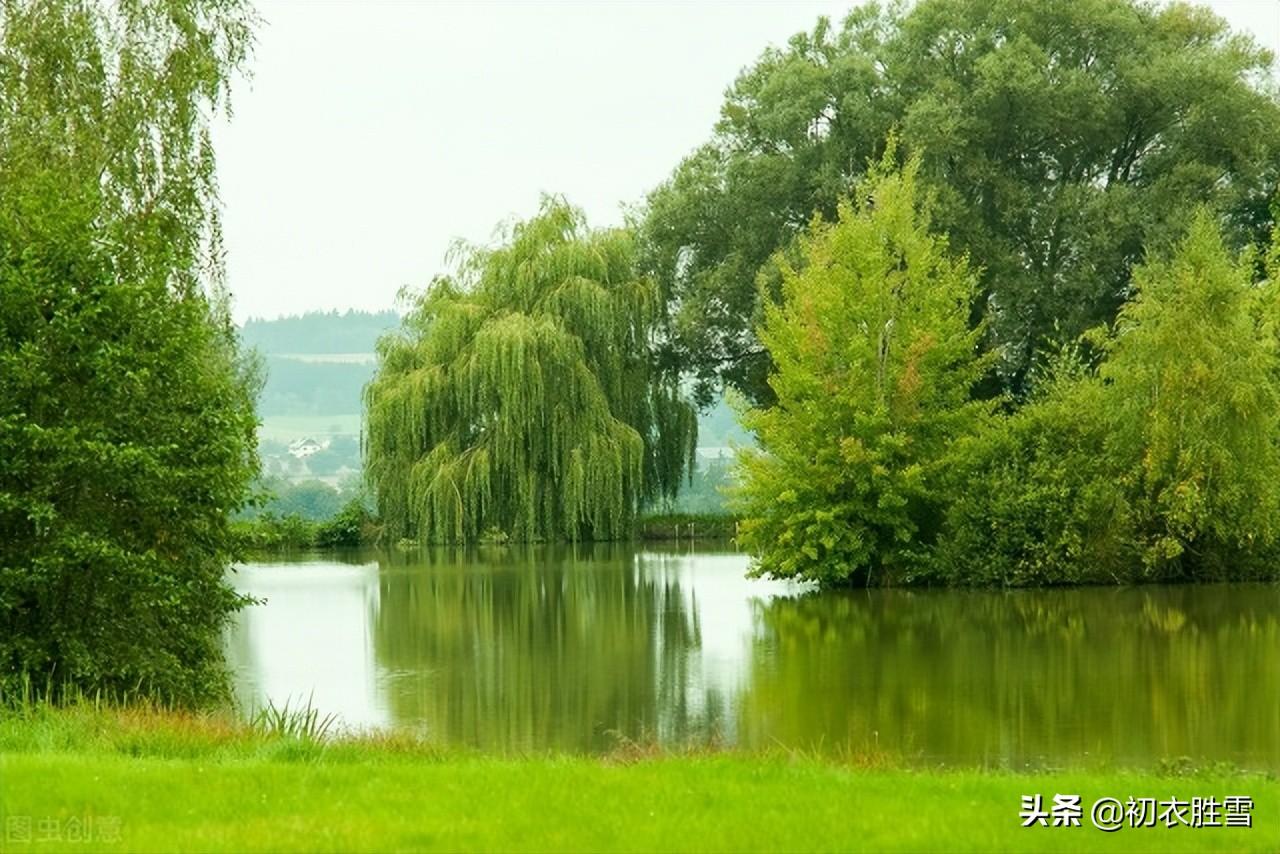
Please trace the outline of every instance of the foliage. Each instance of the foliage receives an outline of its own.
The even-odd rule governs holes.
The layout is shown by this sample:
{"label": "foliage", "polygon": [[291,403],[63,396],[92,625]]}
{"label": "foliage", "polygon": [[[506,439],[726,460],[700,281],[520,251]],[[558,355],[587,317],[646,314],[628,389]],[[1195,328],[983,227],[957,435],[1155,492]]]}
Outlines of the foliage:
{"label": "foliage", "polygon": [[353,498],[334,517],[320,525],[316,532],[315,539],[316,545],[323,547],[352,547],[371,542],[375,539],[374,520],[362,498]]}
{"label": "foliage", "polygon": [[353,547],[374,544],[378,538],[379,527],[370,512],[363,493],[349,499],[336,511],[323,517],[304,516],[296,512],[282,513],[272,509],[237,519],[233,526],[235,536],[244,548],[258,551],[301,550],[316,548]]}
{"label": "foliage", "polygon": [[245,57],[253,14],[237,0],[134,0],[118,3],[7,0],[0,8],[0,329],[0,683],[19,681],[115,694],[142,692],[173,703],[196,703],[226,690],[220,630],[242,600],[223,579],[234,552],[228,516],[241,505],[256,469],[253,365],[241,357],[221,292],[217,201],[208,123],[225,102],[227,80]]}
{"label": "foliage", "polygon": [[612,538],[628,533],[638,505],[660,494],[673,494],[692,459],[695,417],[673,380],[654,371],[648,353],[659,306],[653,285],[635,274],[632,240],[626,231],[591,231],[581,213],[558,200],[546,199],[538,216],[511,227],[502,246],[464,250],[456,278],[439,278],[417,300],[401,332],[379,342],[379,372],[367,389],[366,467],[388,535],[432,541],[473,541],[494,526],[515,540],[554,538]]}
{"label": "foliage", "polygon": [[240,517],[250,519],[273,513],[279,516],[296,516],[307,521],[318,521],[331,518],[341,510],[344,504],[344,496],[340,490],[322,481],[314,480],[291,482],[276,478],[265,478],[259,486],[263,494],[261,507],[246,509]]}
{"label": "foliage", "polygon": [[280,707],[270,700],[251,715],[250,726],[267,737],[294,740],[322,745],[332,737],[332,731],[338,720],[334,713],[322,714],[313,704],[313,698],[309,696],[306,702],[293,705],[287,699]]}
{"label": "foliage", "polygon": [[744,70],[728,92],[714,138],[687,158],[649,198],[643,224],[644,267],[654,272],[672,312],[665,360],[698,376],[704,403],[717,384],[728,383],[758,402],[769,403],[769,357],[753,334],[764,306],[755,281],[774,251],[790,246],[816,210],[829,220],[865,163],[878,158],[887,133],[895,127],[906,150],[922,155],[921,182],[937,191],[935,224],[982,266],[976,311],[987,318],[1004,388],[1022,392],[1033,355],[1046,337],[1061,342],[1115,316],[1144,249],[1162,250],[1178,238],[1193,204],[1212,204],[1232,247],[1265,240],[1280,148],[1280,109],[1272,91],[1270,55],[1203,7],[1124,0],[923,0],[915,4],[858,7],[837,27],[824,20]]}
{"label": "foliage", "polygon": [[1187,579],[1211,581],[1275,575],[1280,512],[1280,363],[1276,335],[1280,280],[1273,265],[1270,280],[1258,286],[1251,281],[1256,261],[1250,252],[1233,261],[1211,216],[1201,211],[1169,260],[1152,260],[1134,272],[1134,294],[1108,335],[1096,335],[1102,362],[1094,371],[1069,358],[1060,361],[1039,395],[990,437],[972,448],[969,495],[954,508],[940,565],[956,581],[1005,583]]}
{"label": "foliage", "polygon": [[321,522],[306,519],[296,514],[280,515],[270,510],[253,517],[237,519],[231,528],[242,547],[249,550],[288,550],[307,549],[315,547]]}
{"label": "foliage", "polygon": [[947,526],[934,559],[936,577],[954,584],[985,585],[1021,585],[1123,580],[1104,574],[1122,567],[1126,576],[1137,560],[1128,528],[1128,515],[1122,492],[1103,453],[1109,429],[1104,390],[1096,378],[1076,378],[1079,371],[1068,355],[1033,389],[1031,402],[975,439],[957,446],[953,473],[956,500],[948,510]]}
{"label": "foliage", "polygon": [[977,281],[964,260],[950,257],[945,239],[930,233],[928,212],[917,188],[918,158],[896,171],[892,145],[857,188],[856,202],[841,203],[836,223],[815,222],[800,242],[803,265],[798,271],[781,258],[782,301],[768,304],[760,336],[777,366],[769,379],[777,405],[747,412],[744,421],[760,438],[760,450],[743,450],[737,504],[744,517],[740,541],[758,555],[757,572],[775,576],[830,581],[908,580],[918,569],[948,503],[944,477],[948,446],[981,428],[990,405],[970,400],[970,391],[987,364],[976,352],[980,330],[971,330],[967,321]]}

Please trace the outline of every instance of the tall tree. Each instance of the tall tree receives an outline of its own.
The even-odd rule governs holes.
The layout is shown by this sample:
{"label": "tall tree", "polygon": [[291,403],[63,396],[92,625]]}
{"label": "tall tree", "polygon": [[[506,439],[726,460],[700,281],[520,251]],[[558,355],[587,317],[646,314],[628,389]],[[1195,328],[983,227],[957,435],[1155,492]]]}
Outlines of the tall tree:
{"label": "tall tree", "polygon": [[226,691],[220,629],[242,601],[223,579],[234,553],[227,515],[241,504],[256,468],[253,372],[241,357],[221,292],[216,189],[208,121],[225,103],[229,78],[245,59],[253,16],[238,0],[6,0],[0,8],[0,292],[0,684],[28,680],[38,687],[150,693],[166,702],[195,703]]}
{"label": "tall tree", "polygon": [[919,160],[911,160],[900,173],[892,168],[893,147],[858,187],[856,201],[840,204],[836,223],[815,222],[800,240],[801,270],[781,260],[781,301],[767,304],[760,335],[777,365],[769,380],[777,405],[748,412],[745,421],[759,436],[761,449],[743,451],[737,502],[745,518],[740,540],[757,554],[759,573],[829,582],[907,581],[922,567],[949,501],[943,476],[948,447],[981,428],[991,405],[969,399],[987,361],[976,354],[979,331],[968,328],[970,307],[977,281],[964,259],[950,256],[945,238],[930,233],[927,209],[917,193]]}
{"label": "tall tree", "polygon": [[1209,580],[1275,577],[1280,544],[1280,352],[1280,279],[1273,248],[1268,281],[1255,284],[1256,256],[1251,252],[1234,259],[1222,240],[1215,218],[1202,210],[1168,257],[1155,256],[1135,270],[1132,296],[1112,328],[1091,333],[1102,362],[1094,369],[1066,355],[1024,407],[970,449],[976,464],[958,466],[957,473],[970,487],[952,507],[938,562],[939,574],[961,582],[1014,584],[1092,581]]}
{"label": "tall tree", "polygon": [[722,381],[766,403],[768,356],[752,332],[761,318],[756,280],[770,255],[791,242],[816,210],[827,217],[894,127],[907,151],[922,153],[921,179],[938,192],[935,221],[982,270],[977,314],[989,318],[990,344],[1001,353],[1000,378],[1005,387],[1021,392],[1035,352],[1047,340],[1066,340],[1115,316],[1144,247],[1165,248],[1185,230],[1187,213],[1198,203],[1211,204],[1232,247],[1266,240],[1280,154],[1280,112],[1271,82],[1272,55],[1201,7],[1122,0],[923,0],[908,7],[865,4],[835,28],[825,20],[743,71],[727,94],[715,135],[650,195],[644,222],[644,256],[673,310],[664,356],[701,379],[704,393]]}
{"label": "tall tree", "polygon": [[1211,216],[1201,210],[1168,261],[1153,260],[1134,271],[1135,298],[1122,309],[1099,371],[1116,425],[1107,451],[1122,463],[1123,484],[1131,491],[1144,571],[1149,575],[1218,578],[1247,573],[1249,561],[1274,561],[1280,531],[1280,353],[1276,333],[1280,312],[1280,282],[1273,277],[1263,285],[1252,284],[1253,256],[1233,260]]}
{"label": "tall tree", "polygon": [[632,238],[625,230],[590,231],[581,212],[556,199],[546,199],[537,217],[514,225],[500,247],[465,249],[456,277],[437,279],[418,300],[400,332],[379,342],[379,371],[367,389],[366,465],[389,535],[452,542],[474,541],[493,528],[518,540],[612,538],[628,533],[637,506],[658,494],[673,495],[692,461],[696,430],[695,414],[672,379],[655,372],[648,353],[660,305],[654,284],[636,275]]}

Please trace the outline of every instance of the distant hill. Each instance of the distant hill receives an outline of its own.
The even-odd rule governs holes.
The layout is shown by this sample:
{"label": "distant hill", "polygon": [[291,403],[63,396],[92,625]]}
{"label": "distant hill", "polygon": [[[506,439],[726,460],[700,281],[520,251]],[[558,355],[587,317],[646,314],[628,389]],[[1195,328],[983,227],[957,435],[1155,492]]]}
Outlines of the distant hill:
{"label": "distant hill", "polygon": [[[355,476],[360,469],[359,438],[362,389],[376,370],[375,343],[383,333],[399,326],[400,316],[394,311],[372,312],[354,311],[311,312],[269,320],[252,318],[241,327],[242,342],[263,356],[267,376],[258,404],[263,423],[259,431],[259,449],[266,475],[289,481],[302,482],[319,479],[334,487]],[[290,446],[308,439],[323,446],[319,452],[303,457],[291,452]]]}
{"label": "distant hill", "polygon": [[242,342],[264,354],[372,354],[377,339],[382,333],[399,325],[401,316],[395,311],[369,312],[349,310],[345,312],[312,312],[273,319],[251,318],[241,327]]}
{"label": "distant hill", "polygon": [[259,402],[259,411],[264,417],[353,415],[361,412],[361,390],[372,376],[375,368],[374,346],[379,336],[400,324],[400,317],[395,311],[369,312],[351,311],[314,312],[268,320],[256,318],[248,320],[240,330],[243,343],[263,355],[267,371],[266,383]]}

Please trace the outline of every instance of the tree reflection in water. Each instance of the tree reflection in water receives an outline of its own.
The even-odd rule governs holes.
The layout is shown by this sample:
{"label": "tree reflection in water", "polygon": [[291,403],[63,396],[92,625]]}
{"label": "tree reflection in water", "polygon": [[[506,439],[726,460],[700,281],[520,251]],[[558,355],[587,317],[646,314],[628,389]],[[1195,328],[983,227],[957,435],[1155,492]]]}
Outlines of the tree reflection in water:
{"label": "tree reflection in water", "polygon": [[600,546],[500,548],[352,556],[353,566],[327,561],[251,566],[234,578],[240,588],[271,600],[240,615],[227,640],[242,699],[257,702],[313,696],[321,711],[339,711],[351,724],[411,726],[444,744],[504,751],[602,751],[628,741],[679,746],[711,742],[833,751],[877,749],[922,761],[1023,767],[1097,761],[1142,766],[1184,756],[1279,770],[1280,758],[1280,585],[1236,585],[995,591],[856,591],[815,593],[783,583],[745,579],[746,556]]}

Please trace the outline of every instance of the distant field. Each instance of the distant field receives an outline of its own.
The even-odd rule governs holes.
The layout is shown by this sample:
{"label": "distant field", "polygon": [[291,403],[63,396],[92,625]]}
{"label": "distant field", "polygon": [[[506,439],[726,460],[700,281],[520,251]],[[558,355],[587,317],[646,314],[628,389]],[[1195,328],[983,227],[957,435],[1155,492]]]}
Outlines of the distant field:
{"label": "distant field", "polygon": [[296,439],[310,437],[318,440],[337,435],[359,435],[361,427],[361,415],[357,413],[314,415],[275,415],[265,416],[259,428],[259,439],[283,441],[287,442]]}
{"label": "distant field", "polygon": [[352,353],[283,353],[271,354],[274,358],[283,359],[313,364],[372,364],[376,362],[377,357],[375,353],[369,352],[354,352]]}

